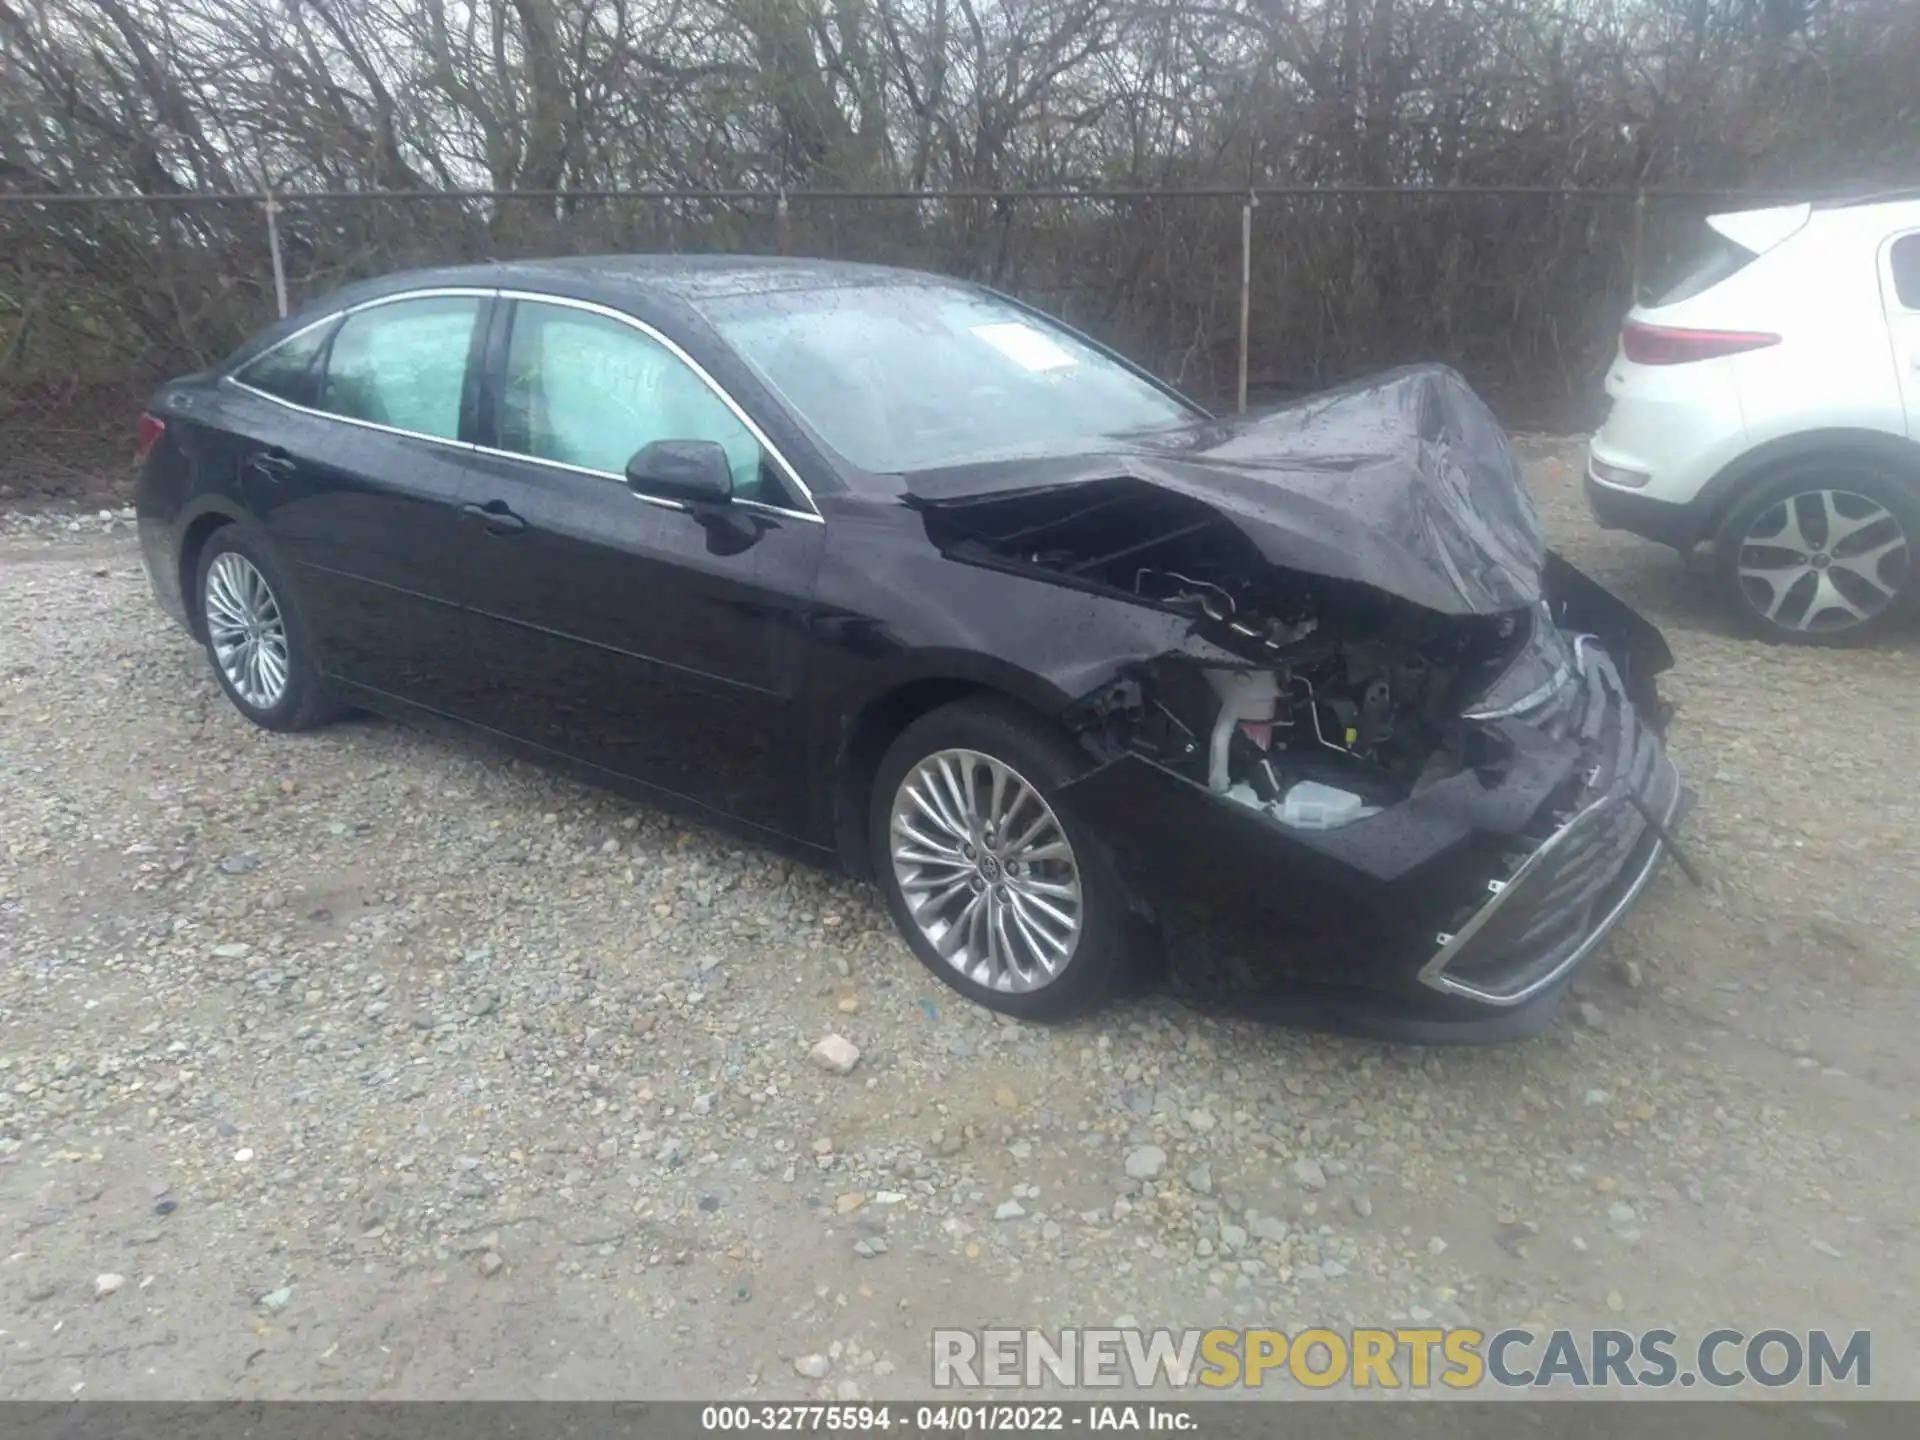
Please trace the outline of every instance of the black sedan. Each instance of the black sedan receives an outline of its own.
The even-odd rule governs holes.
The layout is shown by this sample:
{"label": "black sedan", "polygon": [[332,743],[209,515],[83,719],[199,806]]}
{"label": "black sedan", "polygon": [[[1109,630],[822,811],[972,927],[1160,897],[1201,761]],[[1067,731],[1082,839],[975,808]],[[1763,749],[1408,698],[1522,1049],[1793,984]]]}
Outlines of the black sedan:
{"label": "black sedan", "polygon": [[1090,1007],[1172,944],[1297,995],[1300,1015],[1418,1039],[1487,1038],[1529,1031],[1657,869],[1687,796],[1661,745],[1655,675],[1671,661],[1657,630],[1546,548],[1504,435],[1463,381],[1441,367],[1406,370],[1241,421],[1218,421],[1140,369],[1027,306],[957,280],[860,266],[743,258],[614,257],[411,272],[348,288],[269,329],[215,370],[164,385],[142,422],[141,541],[158,599],[202,642],[233,705],[270,730],[309,728],[349,707],[464,724],[608,782],[641,788],[874,880],[920,960],[969,998],[1023,1017],[1056,1017]]}

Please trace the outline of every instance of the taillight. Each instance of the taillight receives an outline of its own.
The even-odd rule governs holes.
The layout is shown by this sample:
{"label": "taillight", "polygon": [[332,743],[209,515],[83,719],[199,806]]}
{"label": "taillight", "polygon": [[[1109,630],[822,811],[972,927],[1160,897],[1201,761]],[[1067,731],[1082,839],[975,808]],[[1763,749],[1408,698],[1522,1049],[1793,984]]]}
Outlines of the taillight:
{"label": "taillight", "polygon": [[165,434],[166,427],[163,421],[148,413],[143,413],[139,417],[137,431],[137,454],[142,457],[147,455]]}
{"label": "taillight", "polygon": [[1623,354],[1627,360],[1644,365],[1677,365],[1723,357],[1769,347],[1780,343],[1781,337],[1773,333],[1679,328],[1650,325],[1640,322],[1629,322],[1622,331]]}

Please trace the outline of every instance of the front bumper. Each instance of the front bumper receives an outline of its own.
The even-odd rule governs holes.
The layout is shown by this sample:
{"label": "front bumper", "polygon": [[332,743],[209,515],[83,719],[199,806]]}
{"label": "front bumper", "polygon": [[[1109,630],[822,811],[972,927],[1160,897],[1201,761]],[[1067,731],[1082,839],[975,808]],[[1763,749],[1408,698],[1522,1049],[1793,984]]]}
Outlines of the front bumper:
{"label": "front bumper", "polygon": [[1670,835],[1691,800],[1676,767],[1627,696],[1626,687],[1611,659],[1587,636],[1573,641],[1575,664],[1560,684],[1515,718],[1556,737],[1579,738],[1587,768],[1554,817],[1555,825],[1536,845],[1515,851],[1505,873],[1488,878],[1484,899],[1463,911],[1458,926],[1434,935],[1436,951],[1419,972],[1420,982],[1439,992],[1502,1008],[1532,1000],[1562,983],[1625,916],[1657,871]]}
{"label": "front bumper", "polygon": [[1653,726],[1658,715],[1628,697],[1650,689],[1650,678],[1631,686],[1622,666],[1589,634],[1544,652],[1564,656],[1553,680],[1479,722],[1503,737],[1514,757],[1497,776],[1463,771],[1394,806],[1332,832],[1297,832],[1137,756],[1122,756],[1063,788],[1060,798],[1102,836],[1169,945],[1178,982],[1193,999],[1285,1021],[1425,1044],[1504,1042],[1550,1024],[1563,985],[1632,907],[1656,873],[1689,797]]}

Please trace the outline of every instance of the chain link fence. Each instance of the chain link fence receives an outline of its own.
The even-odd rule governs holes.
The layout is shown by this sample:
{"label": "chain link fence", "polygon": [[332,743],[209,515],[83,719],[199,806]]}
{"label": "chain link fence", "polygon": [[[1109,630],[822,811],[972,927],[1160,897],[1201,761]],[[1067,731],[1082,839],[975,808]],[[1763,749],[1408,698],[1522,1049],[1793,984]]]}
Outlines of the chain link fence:
{"label": "chain link fence", "polygon": [[210,366],[259,325],[348,281],[403,268],[549,255],[657,251],[797,254],[912,266],[979,280],[1063,315],[1219,409],[1322,386],[1380,366],[1435,359],[1461,368],[1513,425],[1575,428],[1587,420],[1624,311],[1643,282],[1656,280],[1697,243],[1701,218],[1734,202],[1725,193],[1494,189],[1268,189],[1235,191],[453,193],[0,197],[0,502],[119,500],[132,482],[132,418],[160,380]]}

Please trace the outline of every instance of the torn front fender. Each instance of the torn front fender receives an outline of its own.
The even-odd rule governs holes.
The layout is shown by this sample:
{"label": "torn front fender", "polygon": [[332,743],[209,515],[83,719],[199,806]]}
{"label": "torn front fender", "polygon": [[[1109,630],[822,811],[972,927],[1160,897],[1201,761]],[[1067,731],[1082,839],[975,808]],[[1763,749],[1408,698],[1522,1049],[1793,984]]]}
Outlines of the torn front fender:
{"label": "torn front fender", "polygon": [[1595,636],[1613,659],[1631,701],[1656,729],[1664,726],[1667,708],[1658,696],[1654,677],[1670,669],[1675,660],[1660,628],[1555,552],[1548,552],[1542,569],[1542,590],[1549,612],[1558,629],[1567,634],[1589,634]]}

